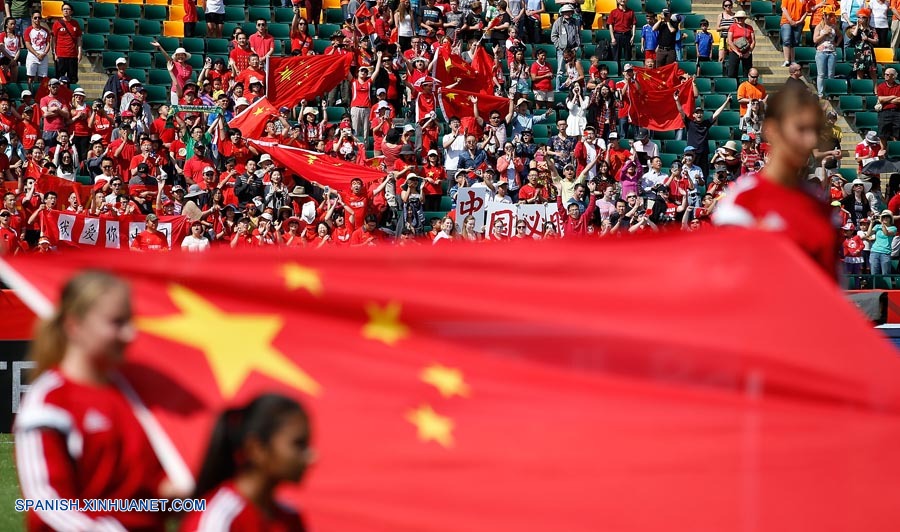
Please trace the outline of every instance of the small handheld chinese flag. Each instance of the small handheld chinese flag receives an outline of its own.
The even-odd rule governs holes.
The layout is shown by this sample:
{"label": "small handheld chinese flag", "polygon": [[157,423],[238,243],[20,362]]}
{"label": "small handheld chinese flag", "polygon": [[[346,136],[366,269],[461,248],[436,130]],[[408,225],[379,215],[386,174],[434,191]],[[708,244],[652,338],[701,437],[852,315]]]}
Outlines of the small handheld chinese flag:
{"label": "small handheld chinese flag", "polygon": [[277,109],[266,97],[262,97],[249,106],[243,111],[229,121],[229,127],[240,129],[244,137],[250,139],[260,138],[265,129],[266,123],[279,114]]}

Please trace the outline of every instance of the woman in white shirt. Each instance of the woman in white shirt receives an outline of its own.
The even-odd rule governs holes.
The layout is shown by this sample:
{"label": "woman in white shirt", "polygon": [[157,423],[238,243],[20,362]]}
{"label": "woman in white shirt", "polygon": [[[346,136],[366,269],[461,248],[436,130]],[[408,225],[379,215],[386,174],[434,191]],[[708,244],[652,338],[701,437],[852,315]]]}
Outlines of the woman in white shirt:
{"label": "woman in white shirt", "polygon": [[889,0],[871,0],[869,6],[872,12],[872,16],[871,25],[875,30],[878,37],[878,42],[875,47],[888,47],[890,39],[889,34],[890,23],[892,16]]}
{"label": "woman in white shirt", "polygon": [[184,238],[181,245],[182,251],[193,252],[200,252],[207,251],[210,245],[208,240],[203,233],[203,226],[201,221],[197,220],[192,223],[191,228],[191,234]]}

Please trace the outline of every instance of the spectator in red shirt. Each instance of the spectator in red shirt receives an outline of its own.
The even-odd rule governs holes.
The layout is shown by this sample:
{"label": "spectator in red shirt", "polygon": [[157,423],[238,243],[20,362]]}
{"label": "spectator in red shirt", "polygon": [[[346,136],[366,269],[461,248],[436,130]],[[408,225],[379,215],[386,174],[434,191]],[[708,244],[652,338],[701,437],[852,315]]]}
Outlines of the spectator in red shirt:
{"label": "spectator in red shirt", "polygon": [[197,0],[183,0],[183,7],[184,13],[183,17],[184,29],[184,37],[194,37],[196,32],[196,27],[198,20],[199,22],[197,7]]}
{"label": "spectator in red shirt", "polygon": [[74,84],[78,83],[78,64],[81,60],[83,55],[82,42],[82,30],[78,22],[72,19],[73,11],[72,4],[64,3],[62,7],[63,18],[56,21],[53,25],[51,37],[51,44],[56,62],[56,76],[61,77],[66,76],[70,83]]}
{"label": "spectator in red shirt", "polygon": [[168,251],[169,249],[166,234],[157,229],[159,219],[156,214],[147,214],[145,221],[145,230],[136,236],[131,245],[131,250],[142,251]]}
{"label": "spectator in red shirt", "polygon": [[876,91],[878,102],[883,106],[878,115],[878,120],[879,134],[881,137],[882,147],[887,149],[887,141],[900,140],[900,84],[897,79],[898,73],[894,67],[885,68],[884,74],[885,80],[876,87]]}
{"label": "spectator in red shirt", "polygon": [[12,212],[4,207],[0,212],[0,256],[11,256],[16,254],[21,251],[20,236],[11,226]]}
{"label": "spectator in red shirt", "polygon": [[48,148],[56,145],[58,133],[67,129],[67,123],[70,118],[70,109],[68,104],[59,99],[58,95],[60,83],[59,79],[54,78],[49,81],[48,88],[49,94],[40,99],[40,106],[44,121],[42,137],[46,143]]}
{"label": "spectator in red shirt", "polygon": [[250,36],[249,41],[250,47],[259,57],[260,62],[264,64],[274,51],[274,37],[268,33],[266,20],[262,19],[257,19],[256,24],[257,32]]}
{"label": "spectator in red shirt", "polygon": [[313,54],[313,41],[308,30],[308,22],[300,16],[299,8],[295,6],[289,35],[291,55],[307,56]]}
{"label": "spectator in red shirt", "polygon": [[194,145],[194,154],[191,158],[187,160],[184,166],[183,171],[184,176],[188,184],[201,183],[203,179],[203,173],[206,168],[215,166],[213,161],[206,156],[206,145],[198,143]]}
{"label": "spectator in red shirt", "polygon": [[254,53],[250,46],[248,36],[242,32],[236,39],[236,45],[229,54],[229,66],[236,76],[248,68],[249,64],[250,56]]}
{"label": "spectator in red shirt", "polygon": [[363,225],[355,230],[351,235],[349,243],[351,247],[371,246],[376,245],[384,240],[384,233],[377,228],[377,219],[375,215],[370,214],[365,216]]}
{"label": "spectator in red shirt", "polygon": [[616,0],[616,8],[611,11],[606,22],[606,26],[611,28],[610,37],[610,42],[613,48],[613,59],[617,62],[620,69],[623,61],[631,60],[636,23],[636,17],[634,11],[627,7],[627,0]]}

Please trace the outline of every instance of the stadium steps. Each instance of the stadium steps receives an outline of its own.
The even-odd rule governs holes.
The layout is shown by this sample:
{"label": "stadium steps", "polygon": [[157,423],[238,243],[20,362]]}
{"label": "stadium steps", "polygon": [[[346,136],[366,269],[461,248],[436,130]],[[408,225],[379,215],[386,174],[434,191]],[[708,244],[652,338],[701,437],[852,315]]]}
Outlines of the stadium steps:
{"label": "stadium steps", "polygon": [[86,96],[86,101],[89,102],[101,98],[103,89],[108,78],[103,70],[99,57],[94,64],[91,59],[86,56],[79,64],[79,81],[78,85],[85,90]]}

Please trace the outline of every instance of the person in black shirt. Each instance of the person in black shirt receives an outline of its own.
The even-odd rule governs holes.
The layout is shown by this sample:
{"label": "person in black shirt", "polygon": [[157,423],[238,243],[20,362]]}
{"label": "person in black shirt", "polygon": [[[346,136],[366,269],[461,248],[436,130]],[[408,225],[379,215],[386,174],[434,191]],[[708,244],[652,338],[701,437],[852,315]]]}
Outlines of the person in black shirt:
{"label": "person in black shirt", "polygon": [[658,33],[656,56],[656,68],[660,68],[676,61],[676,55],[675,50],[677,27],[678,22],[674,15],[670,15],[669,9],[664,9],[662,14],[654,25],[652,29]]}
{"label": "person in black shirt", "polygon": [[709,175],[709,156],[708,141],[710,127],[715,124],[718,118],[724,110],[730,103],[732,96],[728,95],[724,102],[713,114],[711,118],[707,119],[704,116],[704,112],[702,107],[696,107],[690,117],[685,114],[683,109],[678,100],[678,93],[676,90],[674,98],[676,106],[685,124],[687,144],[695,147],[695,162],[701,168],[704,176]]}

